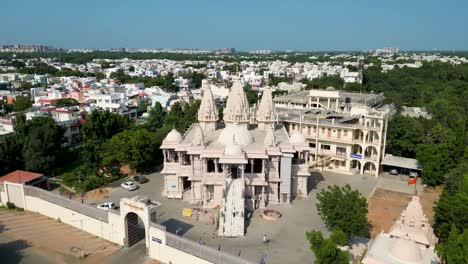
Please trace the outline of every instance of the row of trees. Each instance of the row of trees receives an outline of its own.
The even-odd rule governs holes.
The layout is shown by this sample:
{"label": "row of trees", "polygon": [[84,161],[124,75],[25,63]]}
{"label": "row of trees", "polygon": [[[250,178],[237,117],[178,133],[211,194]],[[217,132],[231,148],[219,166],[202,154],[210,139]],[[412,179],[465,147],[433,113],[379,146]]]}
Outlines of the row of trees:
{"label": "row of trees", "polygon": [[439,243],[436,248],[439,256],[448,264],[452,264],[465,263],[468,258],[468,173],[468,147],[466,146],[463,158],[459,165],[448,174],[444,190],[435,208],[435,231],[439,239]]}
{"label": "row of trees", "polygon": [[[168,114],[163,111],[162,106],[158,103],[150,110],[147,123],[139,126],[127,118],[104,110],[96,109],[85,117],[87,121],[82,127],[81,131],[83,139],[79,155],[81,165],[72,173],[66,174],[65,182],[76,187],[80,176],[85,190],[95,188],[120,176],[119,170],[123,166],[127,166],[132,170],[143,171],[154,167],[162,163],[163,157],[159,147],[169,131],[174,128],[181,132],[185,131],[196,119],[200,101],[195,101],[192,105],[175,103]],[[113,176],[108,179],[103,178],[109,174]]]}

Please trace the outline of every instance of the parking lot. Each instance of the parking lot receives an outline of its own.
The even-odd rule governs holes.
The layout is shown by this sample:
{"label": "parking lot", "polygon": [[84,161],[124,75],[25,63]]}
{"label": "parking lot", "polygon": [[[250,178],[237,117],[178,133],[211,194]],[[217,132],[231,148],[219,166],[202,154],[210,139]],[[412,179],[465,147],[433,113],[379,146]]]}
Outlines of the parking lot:
{"label": "parking lot", "polygon": [[[354,188],[358,190],[366,197],[370,195],[375,188],[379,179],[369,175],[345,175],[327,172],[322,173],[314,172],[310,179],[311,192],[307,198],[300,200],[295,200],[292,205],[272,206],[284,215],[276,222],[269,222],[262,219],[259,214],[259,210],[256,211],[247,227],[246,237],[234,238],[220,238],[215,235],[215,225],[198,222],[192,218],[182,217],[182,208],[193,207],[190,203],[179,200],[168,199],[161,197],[163,182],[163,177],[157,173],[147,175],[149,182],[142,184],[138,184],[140,188],[130,192],[120,187],[118,183],[106,188],[106,193],[103,197],[96,199],[86,198],[84,202],[92,205],[96,205],[102,202],[110,201],[118,204],[121,197],[131,197],[137,195],[143,195],[161,203],[158,214],[157,222],[166,226],[168,231],[173,233],[180,228],[178,234],[198,242],[217,248],[221,246],[221,250],[237,255],[257,263],[263,256],[267,263],[310,263],[314,258],[308,243],[305,238],[305,233],[310,230],[321,230],[327,232],[324,224],[316,210],[316,195],[318,191],[334,184],[342,186],[349,184]],[[262,240],[264,233],[271,241],[267,246],[263,245]]]}

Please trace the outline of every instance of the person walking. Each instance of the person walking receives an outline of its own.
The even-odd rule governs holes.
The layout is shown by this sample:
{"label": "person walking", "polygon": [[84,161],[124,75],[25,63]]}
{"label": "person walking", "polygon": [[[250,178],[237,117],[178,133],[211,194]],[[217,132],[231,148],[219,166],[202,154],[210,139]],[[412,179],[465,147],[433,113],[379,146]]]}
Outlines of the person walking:
{"label": "person walking", "polygon": [[267,245],[268,244],[268,240],[266,234],[264,234],[263,239],[263,244]]}

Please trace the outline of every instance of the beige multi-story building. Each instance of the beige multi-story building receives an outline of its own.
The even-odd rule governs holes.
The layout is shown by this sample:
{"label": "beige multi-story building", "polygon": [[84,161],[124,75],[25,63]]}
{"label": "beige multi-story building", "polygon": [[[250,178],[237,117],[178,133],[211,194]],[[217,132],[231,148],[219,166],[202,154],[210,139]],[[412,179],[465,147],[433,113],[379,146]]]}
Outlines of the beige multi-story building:
{"label": "beige multi-story building", "polygon": [[383,105],[384,95],[378,94],[346,93],[330,87],[324,90],[313,90],[303,91],[274,98],[275,105],[278,110],[279,119],[284,125],[289,133],[300,132],[306,137],[310,148],[309,165],[318,167],[324,170],[330,170],[343,173],[358,174],[371,174],[377,176],[382,158],[385,152],[385,145],[388,116],[391,108]]}
{"label": "beige multi-story building", "polygon": [[207,207],[220,207],[219,236],[244,236],[244,218],[254,210],[273,204],[288,204],[295,198],[307,195],[308,164],[305,162],[308,158],[310,150],[304,135],[297,132],[289,135],[285,127],[278,123],[277,116],[270,89],[266,89],[257,110],[250,108],[239,78],[235,78],[223,114],[224,125],[218,121],[218,113],[210,88],[206,88],[202,100],[198,114],[198,123],[192,125],[183,136],[174,129],[167,135],[161,146],[164,156],[164,167],[161,173],[164,175],[164,195],[169,198],[183,199]]}

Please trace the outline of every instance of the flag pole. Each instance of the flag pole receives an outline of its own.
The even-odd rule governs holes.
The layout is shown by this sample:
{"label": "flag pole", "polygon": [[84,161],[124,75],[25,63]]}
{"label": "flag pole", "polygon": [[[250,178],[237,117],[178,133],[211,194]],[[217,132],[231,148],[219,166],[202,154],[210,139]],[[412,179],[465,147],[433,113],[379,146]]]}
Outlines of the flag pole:
{"label": "flag pole", "polygon": [[414,195],[417,196],[418,194],[417,195],[417,190],[416,185],[417,187],[417,182],[418,176],[416,176],[415,179],[416,180],[414,186]]}

